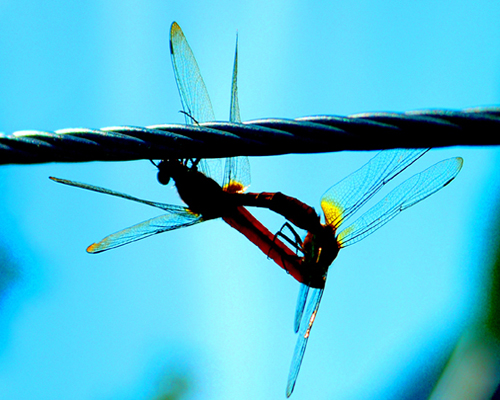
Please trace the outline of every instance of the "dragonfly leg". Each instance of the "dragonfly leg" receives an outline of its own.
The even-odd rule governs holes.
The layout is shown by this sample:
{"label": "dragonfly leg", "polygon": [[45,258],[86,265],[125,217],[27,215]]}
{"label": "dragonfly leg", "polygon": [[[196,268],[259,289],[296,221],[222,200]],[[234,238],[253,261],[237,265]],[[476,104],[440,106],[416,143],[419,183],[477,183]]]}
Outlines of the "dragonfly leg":
{"label": "dragonfly leg", "polygon": [[[275,235],[273,242],[278,236],[286,241],[291,244],[293,248],[295,248],[297,256],[299,249],[302,253],[303,248],[303,244],[302,240],[299,235],[293,227],[289,222],[286,222],[281,228]],[[285,228],[288,228],[294,237],[294,241],[282,232]]]}
{"label": "dragonfly leg", "polygon": [[[296,255],[299,250],[302,251],[302,241],[299,236],[291,225],[287,221],[274,236],[273,240],[272,245],[269,249],[267,256],[269,260],[271,252],[276,246],[275,242],[278,237],[282,238],[290,244],[296,251]],[[286,235],[282,232],[286,226],[290,230],[295,237],[295,241],[291,239]],[[287,273],[289,273],[286,267],[286,261],[282,253],[282,263],[284,268]]]}
{"label": "dragonfly leg", "polygon": [[199,125],[198,121],[189,113],[183,110],[178,111],[183,114],[192,120],[195,125]]}
{"label": "dragonfly leg", "polygon": [[195,158],[197,159],[191,158],[187,158],[185,159],[181,159],[179,160],[181,164],[190,170],[192,170],[197,171],[197,167],[199,163],[201,160],[201,158]]}
{"label": "dragonfly leg", "polygon": [[[275,242],[278,237],[282,238],[290,244],[296,251],[297,256],[299,250],[303,253],[302,242],[300,237],[292,226],[287,222],[280,229],[274,236],[273,241],[273,247],[270,247],[269,251],[267,256],[269,260],[272,249],[276,246]],[[282,232],[285,227],[291,231],[294,236],[295,241],[290,238]],[[282,262],[284,266],[286,263],[282,255]]]}
{"label": "dragonfly leg", "polygon": [[197,167],[199,163],[201,160],[201,158],[197,158],[195,159],[190,159],[191,163],[191,167],[189,168],[197,170]]}

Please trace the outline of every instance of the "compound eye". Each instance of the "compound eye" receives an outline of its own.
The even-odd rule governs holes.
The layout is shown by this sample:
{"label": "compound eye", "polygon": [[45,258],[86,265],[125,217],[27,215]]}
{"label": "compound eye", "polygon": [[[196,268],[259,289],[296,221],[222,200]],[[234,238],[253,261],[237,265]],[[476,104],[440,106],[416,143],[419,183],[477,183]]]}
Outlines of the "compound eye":
{"label": "compound eye", "polygon": [[167,185],[170,181],[171,177],[171,169],[168,163],[164,161],[162,161],[157,165],[158,169],[157,178],[158,182],[163,185]]}
{"label": "compound eye", "polygon": [[159,183],[163,185],[167,185],[170,181],[171,178],[169,174],[165,171],[159,170],[157,174],[157,179]]}

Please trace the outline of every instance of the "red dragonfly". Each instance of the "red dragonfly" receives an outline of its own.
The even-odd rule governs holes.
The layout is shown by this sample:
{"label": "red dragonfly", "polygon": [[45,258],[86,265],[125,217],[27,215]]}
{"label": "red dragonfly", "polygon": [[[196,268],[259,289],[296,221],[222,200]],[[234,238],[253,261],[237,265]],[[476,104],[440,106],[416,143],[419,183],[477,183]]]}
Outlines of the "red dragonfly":
{"label": "red dragonfly", "polygon": [[[323,293],[329,267],[337,256],[340,249],[356,243],[374,232],[404,210],[416,204],[449,184],[461,170],[464,160],[459,157],[447,159],[408,179],[397,187],[378,203],[345,228],[341,225],[351,217],[387,183],[422,156],[430,149],[394,149],[380,152],[366,164],[358,170],[330,188],[320,199],[325,222],[321,223],[320,218],[314,209],[296,199],[280,193],[251,193],[239,194],[240,202],[246,206],[265,207],[280,214],[298,227],[308,232],[303,242],[290,224],[284,224],[293,232],[294,239],[288,238],[279,231],[278,235],[284,238],[302,252],[302,273],[306,281],[301,284],[297,304],[294,325],[295,333],[300,330],[290,369],[286,393],[288,398],[293,391],[304,355],[310,332],[317,314]],[[309,295],[309,301],[306,309],[306,303]]]}
{"label": "red dragonfly", "polygon": [[[365,237],[397,214],[398,210],[386,213],[369,211],[365,216],[372,217],[371,221],[355,223],[337,235],[337,229],[343,221],[356,211],[386,183],[419,158],[427,150],[399,150],[381,153],[360,170],[335,186],[323,197],[322,206],[327,221],[323,225],[314,209],[295,199],[278,193],[242,194],[249,183],[249,165],[246,156],[226,159],[224,173],[220,174],[221,169],[216,160],[163,160],[159,165],[158,179],[165,184],[171,176],[174,180],[180,196],[189,207],[183,207],[149,201],[95,186],[56,178],[50,178],[58,182],[143,203],[164,210],[167,214],[148,220],[111,235],[90,246],[87,251],[95,253],[111,249],[163,232],[196,224],[203,221],[220,217],[247,237],[301,283],[295,319],[295,330],[300,332],[291,367],[287,389],[287,397],[292,393],[300,367],[311,328],[321,300],[328,269],[340,249]],[[179,26],[172,23],[170,45],[175,75],[187,123],[210,121],[215,119],[208,94],[193,54]],[[298,227],[309,231],[303,243],[295,233],[295,240],[287,240],[303,252],[303,256],[299,257],[278,239],[284,234],[273,235],[241,205],[265,207],[281,214]],[[230,121],[240,122],[237,92],[237,54],[236,50],[232,84]],[[445,185],[432,183],[428,184],[435,192]],[[404,204],[406,208],[434,192],[432,191],[425,196]],[[386,198],[397,204],[396,190]],[[301,324],[304,308],[308,324]],[[380,215],[381,223],[372,218]],[[310,291],[310,299],[306,310],[305,307]],[[351,233],[354,229],[358,227],[358,234]],[[218,175],[215,181],[208,177]],[[423,171],[422,176],[430,175]]]}
{"label": "red dragonfly", "polygon": [[[119,197],[138,202],[162,209],[168,213],[140,223],[110,235],[86,248],[89,253],[97,253],[115,248],[160,233],[197,224],[204,221],[221,217],[230,225],[242,233],[265,253],[300,282],[304,280],[301,274],[299,265],[301,261],[292,250],[278,239],[243,207],[236,203],[237,198],[230,194],[242,193],[250,183],[249,163],[247,157],[226,158],[223,175],[219,173],[222,169],[217,160],[164,160],[159,164],[158,180],[163,183],[167,183],[170,177],[174,179],[179,194],[188,207],[179,206],[150,201],[96,186],[58,178],[50,177],[54,181],[68,185]],[[210,99],[195,58],[179,25],[174,22],[171,27],[170,48],[175,76],[187,123],[211,121],[215,119]],[[231,93],[230,122],[240,122],[237,88],[237,44],[236,46]],[[119,130],[126,133],[127,126]],[[210,178],[217,175],[216,180]]]}

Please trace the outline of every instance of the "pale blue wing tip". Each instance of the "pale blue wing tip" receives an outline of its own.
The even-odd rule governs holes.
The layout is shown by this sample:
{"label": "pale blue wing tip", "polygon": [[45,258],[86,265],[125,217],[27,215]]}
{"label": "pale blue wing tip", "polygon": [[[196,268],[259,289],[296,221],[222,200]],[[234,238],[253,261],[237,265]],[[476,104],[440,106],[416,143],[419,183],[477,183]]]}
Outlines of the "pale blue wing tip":
{"label": "pale blue wing tip", "polygon": [[454,173],[453,178],[455,178],[461,170],[463,166],[464,162],[464,159],[461,157],[456,157],[455,160],[456,164],[455,169],[456,172]]}
{"label": "pale blue wing tip", "polygon": [[298,371],[294,371],[294,373],[289,376],[287,384],[286,393],[286,397],[289,398],[293,392],[295,386],[299,371],[297,370]]}
{"label": "pale blue wing tip", "polygon": [[303,316],[304,311],[309,291],[309,286],[302,284],[301,283],[297,300],[294,324],[294,329],[295,333],[297,333],[300,327]]}
{"label": "pale blue wing tip", "polygon": [[300,327],[300,322],[301,318],[297,318],[297,316],[294,322],[294,332],[297,333],[298,333],[298,331]]}
{"label": "pale blue wing tip", "polygon": [[296,381],[298,374],[294,374],[296,375],[293,377],[289,377],[287,384],[286,393],[286,397],[289,398],[293,392],[295,387]]}
{"label": "pale blue wing tip", "polygon": [[294,324],[294,332],[297,333],[298,333],[301,323],[303,315],[304,307],[298,304],[297,307],[295,315]]}

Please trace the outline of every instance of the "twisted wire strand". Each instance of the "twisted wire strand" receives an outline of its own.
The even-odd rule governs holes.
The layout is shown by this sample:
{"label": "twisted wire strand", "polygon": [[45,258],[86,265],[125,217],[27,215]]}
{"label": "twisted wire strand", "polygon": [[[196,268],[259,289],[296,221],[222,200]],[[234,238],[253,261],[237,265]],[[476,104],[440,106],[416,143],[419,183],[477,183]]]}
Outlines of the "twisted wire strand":
{"label": "twisted wire strand", "polygon": [[294,119],[260,119],[242,123],[212,122],[195,125],[168,124],[144,127],[120,126],[97,129],[78,128],[58,130],[54,132],[34,131],[19,131],[9,135],[0,134],[0,164],[26,164],[56,162],[119,161],[144,159],[217,158],[244,155],[253,156],[276,155],[294,153],[313,153],[349,150],[379,150],[393,148],[407,148],[440,147],[462,145],[500,145],[500,107],[487,107],[462,110],[425,110],[400,113],[364,113],[345,117],[333,116],[313,116]]}

